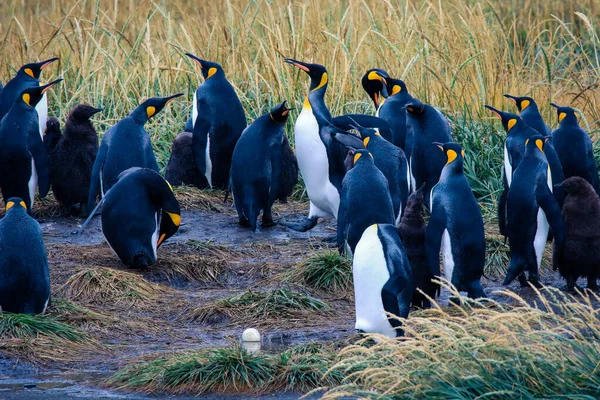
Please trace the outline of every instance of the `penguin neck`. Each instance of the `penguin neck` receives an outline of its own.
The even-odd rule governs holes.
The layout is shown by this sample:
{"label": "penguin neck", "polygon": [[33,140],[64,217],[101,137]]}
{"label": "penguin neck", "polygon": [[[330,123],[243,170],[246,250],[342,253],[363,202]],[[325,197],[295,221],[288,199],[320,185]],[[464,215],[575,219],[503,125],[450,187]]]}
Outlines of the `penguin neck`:
{"label": "penguin neck", "polygon": [[463,161],[459,156],[457,159],[446,165],[444,167],[440,176],[440,183],[451,177],[463,175]]}
{"label": "penguin neck", "polygon": [[146,110],[146,106],[142,105],[136,108],[130,115],[131,118],[137,123],[141,125],[143,125],[149,120],[148,115]]}
{"label": "penguin neck", "polygon": [[39,84],[39,78],[32,77],[26,73],[22,70],[19,70],[15,78],[21,81],[35,82],[35,83]]}
{"label": "penguin neck", "polygon": [[[72,119],[68,119],[64,130],[65,137],[70,138],[74,138],[87,137],[89,132],[95,133],[94,127],[89,119],[82,120]],[[97,137],[93,138],[97,140]]]}
{"label": "penguin neck", "polygon": [[317,121],[321,125],[326,121],[331,121],[332,117],[325,103],[324,98],[327,88],[327,83],[325,85],[317,89],[310,92],[308,96],[308,102]]}
{"label": "penguin neck", "polygon": [[579,127],[578,121],[575,115],[573,114],[567,114],[560,123],[560,127]]}

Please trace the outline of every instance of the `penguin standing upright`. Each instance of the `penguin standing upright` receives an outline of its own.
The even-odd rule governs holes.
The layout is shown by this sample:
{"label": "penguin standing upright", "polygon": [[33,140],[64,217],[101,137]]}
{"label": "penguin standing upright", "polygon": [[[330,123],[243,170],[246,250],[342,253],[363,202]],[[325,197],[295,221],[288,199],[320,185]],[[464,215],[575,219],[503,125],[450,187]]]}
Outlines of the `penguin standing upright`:
{"label": "penguin standing upright", "polygon": [[[0,93],[0,121],[6,114],[19,97],[23,90],[30,87],[39,86],[39,81],[42,70],[47,66],[60,59],[56,57],[36,63],[29,63],[22,66],[17,73],[15,77],[6,84]],[[45,94],[36,105],[36,110],[38,114],[39,126],[39,133],[42,138],[46,127],[48,110],[47,99]]]}
{"label": "penguin standing upright", "polygon": [[[430,199],[430,206],[431,214],[426,231],[426,254],[431,278],[439,275],[439,256],[441,247],[445,278],[454,285],[458,291],[466,291],[469,297],[474,298],[485,297],[480,280],[484,270],[486,245],[483,218],[468,181],[463,172],[464,152],[460,145],[451,142],[446,144],[434,143],[445,154],[447,161],[442,171],[439,182],[432,188]],[[433,297],[432,285],[427,285],[431,288],[428,294]]]}
{"label": "penguin standing upright", "polygon": [[295,230],[306,231],[313,228],[318,223],[318,218],[337,217],[340,200],[340,193],[345,172],[344,162],[347,152],[344,146],[334,140],[332,136],[341,131],[333,125],[331,115],[325,104],[324,99],[328,84],[328,77],[327,70],[320,64],[310,64],[287,58],[285,62],[299,68],[308,74],[311,80],[309,93],[304,102],[302,110],[296,121],[294,129],[294,137],[297,161],[303,178],[310,201],[310,207],[308,219],[301,224],[281,223]]}
{"label": "penguin standing upright", "polygon": [[406,123],[407,119],[406,112],[406,107],[409,102],[413,101],[413,98],[408,91],[404,82],[399,79],[388,79],[389,95],[379,109],[378,116],[390,124],[392,135],[391,142],[402,149],[409,155],[412,150],[406,146]]}
{"label": "penguin standing upright", "polygon": [[539,287],[539,279],[538,272],[547,238],[549,225],[553,232],[556,248],[553,256],[560,260],[565,238],[565,230],[559,206],[548,185],[552,182],[551,173],[543,149],[546,138],[540,135],[534,135],[527,139],[525,144],[526,148],[524,155],[513,175],[512,183],[509,189],[506,203],[508,235],[511,259],[507,274],[503,284],[508,286],[518,275],[522,286],[526,285],[525,277],[521,273],[528,272],[528,281]]}
{"label": "penguin standing upright", "polygon": [[593,187],[596,192],[600,194],[600,185],[597,167],[594,156],[594,151],[592,142],[589,136],[579,125],[577,117],[573,108],[567,107],[562,107],[552,103],[551,105],[556,108],[558,116],[559,126],[552,134],[552,140],[555,150],[562,165],[563,171],[565,178],[569,178],[573,176],[579,176],[587,180]]}
{"label": "penguin standing upright", "polygon": [[237,142],[246,126],[246,119],[244,110],[241,103],[232,86],[226,78],[222,67],[216,63],[200,59],[189,53],[185,54],[199,64],[205,81],[197,89],[194,95],[194,107],[192,112],[193,130],[193,149],[197,167],[205,178],[204,187],[213,187],[221,189],[226,189],[228,185],[233,151]]}
{"label": "penguin standing upright", "polygon": [[362,87],[372,100],[375,108],[376,114],[374,115],[378,116],[381,105],[385,102],[388,95],[387,86],[388,82],[386,81],[391,78],[385,70],[377,68],[371,68],[363,76],[361,80]]}
{"label": "penguin standing upright", "polygon": [[392,200],[396,219],[396,225],[400,223],[403,211],[406,205],[410,190],[409,184],[410,180],[407,161],[403,151],[398,147],[387,141],[374,129],[357,127],[363,141],[364,147],[372,154],[375,165],[384,175],[387,179]]}
{"label": "penguin standing upright", "polygon": [[6,214],[0,221],[0,308],[3,312],[33,314],[44,313],[50,298],[50,277],[46,251],[39,224],[27,214],[27,208],[25,202],[19,198],[12,197],[6,200]]}
{"label": "penguin standing upright", "polygon": [[361,236],[356,248],[353,260],[353,279],[354,283],[356,318],[355,329],[368,333],[375,333],[382,334],[391,338],[403,335],[400,321],[394,318],[388,318],[386,312],[402,318],[407,318],[409,314],[411,298],[414,290],[411,268],[407,258],[406,253],[395,226],[388,224],[375,224],[368,227]]}
{"label": "penguin standing upright", "polygon": [[410,186],[413,191],[425,183],[425,199],[427,207],[429,207],[429,196],[432,188],[439,180],[440,174],[446,162],[446,156],[431,144],[435,142],[445,143],[452,141],[450,126],[446,118],[435,108],[414,98],[406,105],[407,119],[407,133],[405,147],[411,151],[408,155],[411,180]]}
{"label": "penguin standing upright", "polygon": [[168,182],[163,179],[156,171],[147,168],[131,167],[120,174],[116,183],[106,194],[101,217],[102,231],[109,245],[124,264],[129,267],[138,269],[152,265],[156,262],[157,254],[157,248],[167,239],[176,233],[180,225],[181,220],[179,203],[176,199]]}
{"label": "penguin standing upright", "polygon": [[109,128],[104,135],[93,166],[87,204],[92,211],[99,191],[102,198],[116,182],[120,173],[132,167],[150,168],[158,173],[158,165],[152,147],[150,137],[144,128],[145,123],[159,112],[170,102],[183,94],[181,93],[169,97],[161,98],[150,98],[133,110],[130,115]]}
{"label": "penguin standing upright", "polygon": [[371,153],[365,149],[362,141],[354,135],[337,133],[334,138],[354,151],[354,166],[346,175],[343,180],[341,198],[337,224],[337,240],[338,248],[341,254],[348,252],[350,256],[354,253],[355,247],[366,229],[373,224],[395,224],[394,210],[387,180],[383,173],[376,167]]}
{"label": "penguin standing upright", "polygon": [[263,211],[262,227],[274,226],[271,208],[279,192],[280,175],[282,168],[282,148],[284,133],[284,128],[290,111],[285,101],[260,117],[245,129],[234,150],[231,169],[231,187],[233,194],[240,225],[248,227],[255,231],[259,213]]}
{"label": "penguin standing upright", "polygon": [[79,104],[72,109],[67,118],[62,136],[50,154],[50,180],[55,197],[62,206],[65,213],[69,214],[73,206],[80,204],[80,216],[86,216],[90,213],[87,206],[92,170],[98,151],[98,134],[89,118],[102,111],[102,108],[96,108],[86,104]]}
{"label": "penguin standing upright", "polygon": [[40,134],[39,120],[35,107],[47,90],[62,80],[62,78],[43,86],[34,86],[24,89],[20,96],[0,122],[0,186],[4,200],[13,197],[19,197],[25,202],[27,210],[31,213],[36,188],[39,184],[39,197],[45,197],[49,189],[49,160]]}

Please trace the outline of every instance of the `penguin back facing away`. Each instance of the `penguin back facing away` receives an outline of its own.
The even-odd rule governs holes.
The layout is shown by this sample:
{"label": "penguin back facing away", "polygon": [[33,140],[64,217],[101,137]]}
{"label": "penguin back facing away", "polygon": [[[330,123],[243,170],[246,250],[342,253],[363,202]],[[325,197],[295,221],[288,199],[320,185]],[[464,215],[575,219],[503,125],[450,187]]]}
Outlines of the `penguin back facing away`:
{"label": "penguin back facing away", "polygon": [[281,203],[287,203],[287,198],[292,195],[294,188],[298,182],[298,171],[299,169],[297,160],[295,154],[290,145],[287,136],[284,134],[282,148],[282,167],[279,184],[278,199]]}
{"label": "penguin back facing away", "polygon": [[176,233],[180,225],[181,218],[179,204],[175,197],[169,184],[156,172],[147,168],[133,167],[120,174],[117,182],[106,194],[101,216],[103,233],[109,245],[117,255],[123,264],[131,268],[142,268],[155,264],[157,257],[157,248],[167,239]]}
{"label": "penguin back facing away", "polygon": [[81,204],[81,216],[88,215],[87,205],[92,169],[99,148],[97,132],[89,118],[102,111],[102,108],[96,108],[86,104],[79,104],[70,111],[64,127],[64,132],[50,154],[50,180],[55,197],[64,208],[66,213],[70,212],[72,205]]}
{"label": "penguin back facing away", "polygon": [[592,290],[597,289],[597,280],[600,267],[600,199],[590,184],[583,177],[575,176],[567,179],[559,185],[567,192],[562,212],[565,225],[565,242],[562,257],[553,259],[553,269],[558,269],[561,275],[567,282],[567,289],[573,291],[578,278],[583,276],[587,278],[587,287]]}
{"label": "penguin back facing away", "polygon": [[250,227],[252,231],[256,230],[258,214],[263,211],[262,226],[266,227],[274,225],[271,208],[279,193],[280,176],[283,164],[282,146],[284,138],[284,128],[290,112],[285,101],[268,112],[261,116],[245,129],[237,144],[233,154],[230,183],[233,194],[240,225]]}
{"label": "penguin back facing away", "polygon": [[194,155],[192,146],[193,134],[187,131],[179,134],[172,143],[171,150],[171,154],[167,165],[165,179],[174,186],[187,185],[192,185],[199,188],[203,188],[203,178],[195,163]]}
{"label": "penguin back facing away", "polygon": [[9,198],[6,203],[7,213],[0,221],[0,307],[3,312],[33,314],[39,314],[44,312],[50,299],[50,277],[46,251],[39,224],[27,214],[27,208],[25,202],[19,198]]}

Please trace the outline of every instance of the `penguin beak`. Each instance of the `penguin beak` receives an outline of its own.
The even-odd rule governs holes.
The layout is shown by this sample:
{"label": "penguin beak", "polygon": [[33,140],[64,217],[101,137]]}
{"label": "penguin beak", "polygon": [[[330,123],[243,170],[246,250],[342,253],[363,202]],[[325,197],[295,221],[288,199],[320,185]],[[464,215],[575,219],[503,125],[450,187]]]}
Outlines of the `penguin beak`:
{"label": "penguin beak", "polygon": [[551,106],[557,109],[561,106],[558,106],[558,105],[554,103],[550,103]]}
{"label": "penguin beak", "polygon": [[64,79],[60,78],[56,80],[45,85],[40,86],[41,90],[42,95],[43,94],[50,89],[50,88],[63,80]]}
{"label": "penguin beak", "polygon": [[200,66],[202,69],[202,63],[205,61],[201,59],[190,53],[185,53],[185,55],[189,57],[193,60],[197,62]]}
{"label": "penguin beak", "polygon": [[40,70],[44,69],[45,67],[54,62],[60,59],[58,58],[60,57],[55,57],[50,59],[37,63],[39,66]]}
{"label": "penguin beak", "polygon": [[504,94],[503,96],[512,100],[516,103],[517,101],[517,97],[513,96],[509,94]]}
{"label": "penguin beak", "polygon": [[310,72],[310,70],[306,65],[306,64],[297,60],[290,58],[286,58],[285,57],[284,62],[297,67],[308,73]]}
{"label": "penguin beak", "polygon": [[437,142],[432,142],[432,146],[433,145],[437,146],[440,150],[444,151],[443,143]]}
{"label": "penguin beak", "polygon": [[103,111],[105,109],[103,108],[96,108],[91,111],[91,115],[94,115]]}
{"label": "penguin beak", "polygon": [[171,102],[176,98],[184,95],[182,94],[184,93],[180,93],[173,95],[169,97],[164,98],[163,100],[165,100],[165,106]]}
{"label": "penguin beak", "polygon": [[502,121],[503,118],[503,112],[494,108],[494,107],[487,105],[485,105],[485,109],[486,108],[490,110],[496,114]]}

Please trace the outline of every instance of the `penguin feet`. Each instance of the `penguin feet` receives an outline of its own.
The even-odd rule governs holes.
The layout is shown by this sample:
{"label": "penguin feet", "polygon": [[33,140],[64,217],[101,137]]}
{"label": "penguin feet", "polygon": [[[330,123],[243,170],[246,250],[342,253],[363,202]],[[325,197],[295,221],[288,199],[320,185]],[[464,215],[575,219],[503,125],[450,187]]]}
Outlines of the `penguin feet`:
{"label": "penguin feet", "polygon": [[241,216],[243,217],[240,217],[238,222],[240,226],[247,228],[251,227],[250,226],[250,220],[249,222],[248,218]]}
{"label": "penguin feet", "polygon": [[285,221],[280,221],[279,224],[287,227],[295,231],[301,232],[305,232],[313,228],[317,225],[318,219],[318,217],[314,217],[310,218],[306,218],[303,222],[298,223],[294,223]]}
{"label": "penguin feet", "polygon": [[530,278],[528,282],[536,288],[539,289],[543,288],[544,286],[545,285],[541,284],[537,278]]}
{"label": "penguin feet", "polygon": [[261,225],[262,228],[268,228],[277,225],[277,223],[272,220],[274,219],[270,218],[265,218],[263,217]]}
{"label": "penguin feet", "polygon": [[518,277],[519,283],[520,283],[520,287],[523,288],[529,287],[529,285],[527,279],[525,275],[525,273],[521,273]]}

